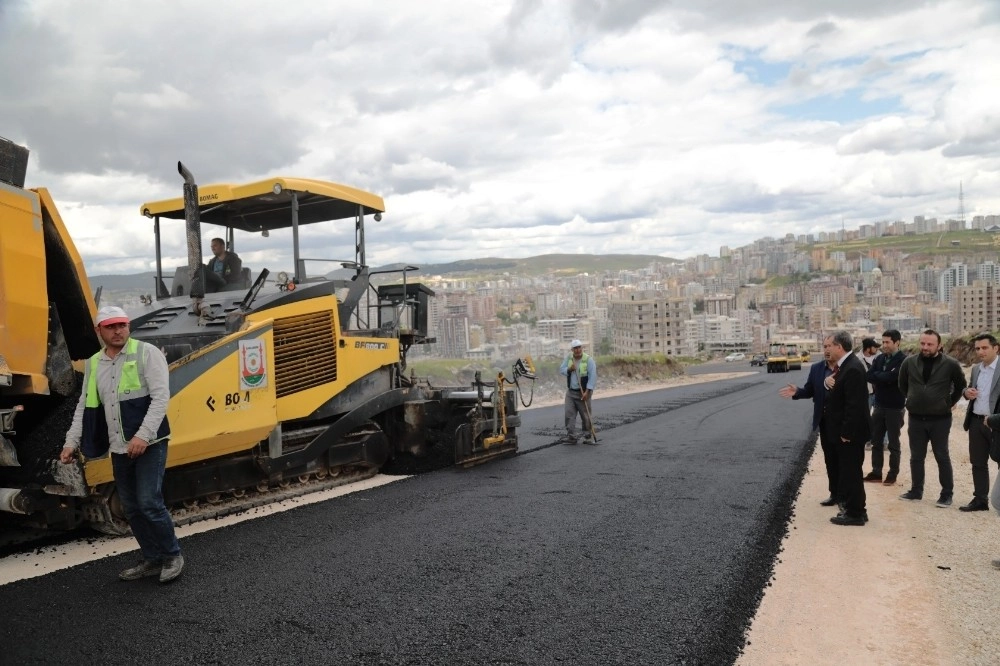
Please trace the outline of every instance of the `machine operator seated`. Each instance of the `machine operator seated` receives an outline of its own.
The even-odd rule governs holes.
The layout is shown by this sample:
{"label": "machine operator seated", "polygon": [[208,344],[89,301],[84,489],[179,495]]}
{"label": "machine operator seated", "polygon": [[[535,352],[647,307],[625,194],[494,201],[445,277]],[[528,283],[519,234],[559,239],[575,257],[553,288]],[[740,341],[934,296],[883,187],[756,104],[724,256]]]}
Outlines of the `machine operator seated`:
{"label": "machine operator seated", "polygon": [[222,291],[236,290],[245,288],[245,277],[242,270],[242,261],[235,252],[227,251],[225,243],[222,238],[212,238],[211,243],[211,249],[214,256],[206,263],[205,272],[206,292],[212,293]]}

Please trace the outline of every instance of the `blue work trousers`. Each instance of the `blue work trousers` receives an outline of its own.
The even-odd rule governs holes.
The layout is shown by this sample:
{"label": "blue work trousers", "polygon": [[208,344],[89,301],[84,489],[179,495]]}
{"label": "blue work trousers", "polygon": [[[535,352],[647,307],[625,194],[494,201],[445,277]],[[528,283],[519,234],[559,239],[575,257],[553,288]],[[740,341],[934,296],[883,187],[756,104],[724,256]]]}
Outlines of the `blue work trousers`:
{"label": "blue work trousers", "polygon": [[175,534],[173,522],[165,506],[162,491],[163,480],[167,455],[167,441],[149,445],[142,455],[132,459],[124,454],[112,454],[113,473],[119,498],[127,521],[139,545],[144,559],[151,562],[161,562],[167,557],[172,557],[180,554],[180,547]]}

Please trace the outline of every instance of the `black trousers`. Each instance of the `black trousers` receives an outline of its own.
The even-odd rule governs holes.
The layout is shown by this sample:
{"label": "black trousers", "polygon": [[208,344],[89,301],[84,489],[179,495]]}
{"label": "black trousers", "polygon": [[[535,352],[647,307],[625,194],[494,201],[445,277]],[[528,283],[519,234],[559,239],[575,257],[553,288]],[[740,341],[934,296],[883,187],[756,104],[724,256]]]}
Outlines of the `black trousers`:
{"label": "black trousers", "polygon": [[925,477],[925,461],[929,442],[939,470],[939,479],[942,489],[942,494],[951,497],[954,489],[953,472],[949,452],[949,437],[952,420],[951,415],[941,418],[922,420],[915,418],[911,414],[907,425],[911,458],[910,460],[912,483],[911,489],[923,494]]}
{"label": "black trousers", "polygon": [[819,430],[820,443],[824,456],[824,461],[828,478],[828,484],[830,495],[839,501],[843,501],[844,497],[839,484],[840,477],[839,448],[836,442],[830,442],[821,423]]}
{"label": "black trousers", "polygon": [[969,455],[971,464],[975,498],[987,501],[990,489],[989,474],[989,451],[993,436],[993,432],[983,423],[983,417],[973,414],[972,420],[969,431]]}
{"label": "black trousers", "polygon": [[863,478],[863,464],[865,456],[865,446],[867,439],[844,443],[840,441],[838,445],[839,475],[840,488],[845,504],[845,512],[849,517],[856,518],[861,517],[866,507],[866,495]]}
{"label": "black trousers", "polygon": [[889,462],[888,475],[894,477],[898,476],[900,465],[901,447],[900,436],[904,418],[903,408],[896,409],[886,408],[876,406],[873,411],[872,418],[872,433],[871,440],[873,444],[871,455],[872,471],[881,475],[884,459],[883,442],[888,434]]}

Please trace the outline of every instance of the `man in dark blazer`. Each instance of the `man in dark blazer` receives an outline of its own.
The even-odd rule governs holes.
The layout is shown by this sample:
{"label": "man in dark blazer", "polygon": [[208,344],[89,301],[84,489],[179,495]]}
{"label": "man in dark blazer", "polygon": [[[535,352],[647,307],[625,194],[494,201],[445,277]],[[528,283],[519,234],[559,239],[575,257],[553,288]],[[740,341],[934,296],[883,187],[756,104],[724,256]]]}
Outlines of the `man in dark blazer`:
{"label": "man in dark blazer", "polygon": [[991,334],[980,334],[973,339],[975,350],[981,362],[972,367],[970,386],[963,391],[963,396],[969,401],[963,428],[969,433],[969,452],[974,488],[974,497],[968,504],[960,507],[963,512],[988,510],[989,506],[988,496],[990,488],[989,481],[989,452],[994,434],[986,423],[986,418],[997,412],[997,405],[1000,398],[1000,372],[997,372],[1000,347],[996,338]]}
{"label": "man in dark blazer", "polygon": [[781,397],[795,400],[804,399],[813,399],[813,409],[812,429],[815,434],[818,430],[828,478],[829,497],[820,503],[824,506],[833,506],[843,501],[838,486],[839,473],[838,448],[836,442],[829,442],[820,427],[824,401],[827,391],[823,381],[832,374],[835,365],[830,359],[830,348],[832,344],[832,337],[826,337],[823,343],[824,361],[812,364],[806,383],[801,388],[790,383],[778,391]]}
{"label": "man in dark blazer", "polygon": [[825,383],[829,391],[824,401],[824,409],[821,426],[829,441],[839,447],[838,456],[840,464],[840,488],[844,496],[844,507],[841,513],[830,519],[833,524],[863,526],[867,522],[866,499],[863,478],[863,465],[865,454],[865,443],[870,439],[871,429],[866,370],[863,362],[853,353],[853,340],[847,331],[838,331],[832,337],[831,358],[838,366]]}

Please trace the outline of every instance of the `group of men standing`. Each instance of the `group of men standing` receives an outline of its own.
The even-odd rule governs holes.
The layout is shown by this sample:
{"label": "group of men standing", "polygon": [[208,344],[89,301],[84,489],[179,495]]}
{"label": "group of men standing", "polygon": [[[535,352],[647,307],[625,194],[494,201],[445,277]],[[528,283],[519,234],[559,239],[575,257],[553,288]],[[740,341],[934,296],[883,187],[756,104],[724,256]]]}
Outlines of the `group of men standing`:
{"label": "group of men standing", "polygon": [[[839,506],[840,512],[830,520],[835,524],[863,526],[867,521],[865,482],[895,485],[900,465],[900,439],[905,409],[910,450],[911,487],[900,499],[915,501],[923,498],[928,443],[937,462],[941,492],[935,505],[945,508],[953,504],[954,482],[948,447],[953,407],[963,395],[969,402],[964,425],[969,432],[969,449],[975,496],[959,509],[966,512],[989,509],[989,454],[995,428],[1000,429],[1000,373],[995,372],[1000,345],[990,333],[973,339],[980,362],[973,367],[970,386],[958,361],[943,353],[940,335],[929,328],[920,335],[920,353],[907,357],[900,349],[900,331],[888,330],[883,333],[880,353],[872,353],[878,345],[874,339],[865,339],[862,354],[855,354],[850,334],[841,330],[823,340],[824,363],[815,363],[804,386],[787,385],[778,392],[782,397],[794,399],[810,398],[814,401],[813,430],[818,432],[827,472],[830,496],[821,502],[824,506]],[[864,451],[866,443],[872,443],[871,472],[863,475]],[[888,470],[883,480],[884,444],[889,450]],[[1000,505],[1000,482],[994,489],[994,506]]]}

